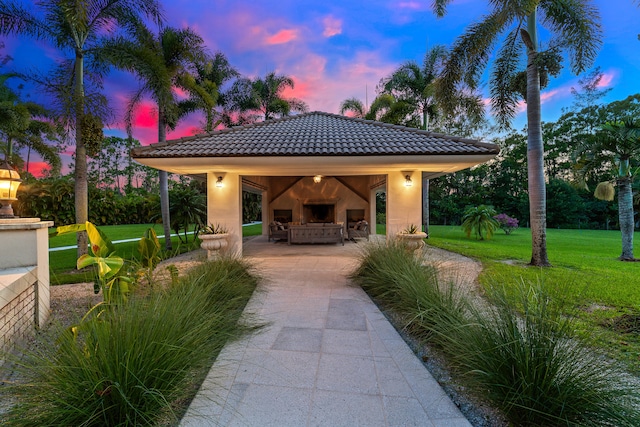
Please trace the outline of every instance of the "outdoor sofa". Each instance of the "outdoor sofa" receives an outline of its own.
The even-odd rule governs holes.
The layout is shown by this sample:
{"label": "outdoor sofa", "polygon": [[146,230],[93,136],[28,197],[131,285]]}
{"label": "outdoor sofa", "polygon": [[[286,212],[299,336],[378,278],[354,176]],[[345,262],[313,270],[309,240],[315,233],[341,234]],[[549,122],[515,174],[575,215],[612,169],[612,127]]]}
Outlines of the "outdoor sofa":
{"label": "outdoor sofa", "polygon": [[291,225],[287,228],[289,233],[288,240],[288,244],[305,244],[328,243],[340,243],[344,245],[344,223],[308,223],[303,225]]}

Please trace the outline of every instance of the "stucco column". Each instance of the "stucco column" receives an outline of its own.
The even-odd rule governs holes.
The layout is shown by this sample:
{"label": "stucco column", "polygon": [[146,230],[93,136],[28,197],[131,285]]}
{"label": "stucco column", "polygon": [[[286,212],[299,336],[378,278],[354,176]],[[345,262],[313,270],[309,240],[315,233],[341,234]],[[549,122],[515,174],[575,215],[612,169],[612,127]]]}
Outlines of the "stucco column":
{"label": "stucco column", "polygon": [[378,191],[375,189],[371,189],[369,197],[369,225],[370,223],[369,229],[371,235],[376,235],[376,226],[377,220],[376,215],[377,195]]}
{"label": "stucco column", "polygon": [[[413,224],[420,228],[422,221],[422,183],[420,170],[412,172],[394,172],[387,175],[387,191],[386,195],[387,215],[387,238],[393,238],[399,232]],[[412,184],[409,188],[405,184],[407,174],[411,176]]]}
{"label": "stucco column", "polygon": [[262,222],[262,236],[268,236],[269,232],[270,214],[270,207],[269,202],[270,196],[270,192],[264,189],[261,196],[261,202],[262,216],[261,214]]}
{"label": "stucco column", "polygon": [[[207,183],[208,187],[207,196],[207,222],[214,225],[219,224],[225,227],[228,231],[230,235],[228,239],[229,244],[228,251],[235,256],[242,257],[242,183],[240,175],[231,173],[217,172],[209,172],[207,175]],[[216,184],[218,177],[222,177],[222,187],[217,187]]]}

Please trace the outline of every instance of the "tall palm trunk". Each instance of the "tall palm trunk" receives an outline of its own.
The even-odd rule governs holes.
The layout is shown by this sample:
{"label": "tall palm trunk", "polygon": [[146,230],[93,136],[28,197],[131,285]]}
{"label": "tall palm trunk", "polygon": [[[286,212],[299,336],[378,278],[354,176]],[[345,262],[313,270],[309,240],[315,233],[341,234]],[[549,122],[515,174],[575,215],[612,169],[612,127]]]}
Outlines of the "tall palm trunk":
{"label": "tall palm trunk", "polygon": [[[77,49],[74,67],[75,79],[74,107],[75,109],[75,134],[76,144],[74,177],[75,181],[75,222],[78,224],[84,224],[88,219],[88,192],[87,169],[87,155],[83,137],[84,107],[83,66],[83,53]],[[88,239],[87,234],[85,231],[77,233],[77,254],[78,258],[88,252]]]}
{"label": "tall palm trunk", "polygon": [[538,266],[550,266],[547,254],[546,241],[546,193],[544,171],[544,151],[541,126],[540,87],[539,68],[535,61],[537,56],[537,43],[536,12],[534,11],[528,18],[528,34],[531,40],[524,40],[528,47],[527,54],[527,111],[528,131],[527,154],[529,202],[530,208],[530,219],[532,238],[532,250],[531,265]]}
{"label": "tall palm trunk", "polygon": [[627,177],[617,179],[617,183],[619,191],[618,198],[619,220],[622,237],[622,253],[619,259],[628,261],[630,260],[634,260],[633,249],[634,225],[633,199],[632,192],[632,185],[631,178]]}
{"label": "tall palm trunk", "polygon": [[[168,187],[168,173],[163,170],[159,170],[159,183],[160,199],[163,229],[165,237],[165,250],[172,250],[171,236]],[[160,144],[166,141],[166,121],[165,121],[163,109],[159,107],[158,130],[158,138]]]}
{"label": "tall palm trunk", "polygon": [[[423,230],[427,235],[427,239],[429,236],[429,219],[430,213],[429,184],[429,180],[423,172],[422,177],[422,214]],[[425,107],[423,110],[423,129],[429,131],[429,121],[428,112]]]}

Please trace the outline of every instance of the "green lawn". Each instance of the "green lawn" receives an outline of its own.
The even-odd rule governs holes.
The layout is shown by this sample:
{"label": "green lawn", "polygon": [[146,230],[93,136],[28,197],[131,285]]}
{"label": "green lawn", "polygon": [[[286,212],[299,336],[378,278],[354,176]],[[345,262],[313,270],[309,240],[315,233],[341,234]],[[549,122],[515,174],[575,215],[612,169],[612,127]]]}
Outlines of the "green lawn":
{"label": "green lawn", "polygon": [[[77,256],[76,249],[69,249],[50,253],[50,265],[51,283],[54,285],[68,283],[75,283],[93,280],[93,273],[89,272],[79,273],[75,271]],[[113,241],[140,238],[148,228],[153,228],[158,235],[163,234],[162,226],[158,224],[131,224],[133,225],[102,226],[98,228]],[[117,254],[127,259],[135,259],[137,255],[137,249],[138,241],[115,244]],[[53,248],[76,245],[75,234],[71,233],[53,237],[49,239],[49,247]],[[178,237],[172,237],[172,245],[174,249],[171,253],[163,255],[168,258],[173,254],[181,253],[194,248],[196,246],[180,244]],[[243,236],[261,235],[262,231],[262,224],[254,224],[243,227]],[[193,235],[189,235],[189,241],[193,242]],[[160,239],[162,245],[165,239]]]}
{"label": "green lawn", "polygon": [[[563,230],[551,229],[547,230],[547,248],[552,268],[539,268],[527,266],[531,256],[531,237],[529,229],[518,229],[509,236],[500,231],[489,240],[476,240],[465,236],[459,226],[431,226],[428,244],[463,254],[482,261],[485,268],[481,278],[483,282],[503,277],[519,277],[535,280],[539,278],[547,282],[560,283],[569,287],[571,293],[577,298],[581,297],[599,304],[640,308],[640,288],[637,279],[640,268],[640,263],[621,262],[617,260],[621,250],[621,237],[619,231],[581,230]],[[640,238],[640,233],[635,234],[636,241]]]}
{"label": "green lawn", "polygon": [[[571,308],[578,308],[577,314],[582,320],[585,331],[596,332],[598,346],[606,350],[613,356],[628,363],[632,370],[640,373],[640,339],[637,328],[640,323],[640,263],[624,262],[616,260],[621,251],[621,236],[619,231],[577,230],[547,229],[547,248],[552,268],[541,268],[528,266],[531,254],[531,237],[529,229],[518,229],[511,236],[499,231],[489,240],[477,240],[466,237],[459,226],[431,226],[428,244],[472,257],[482,262],[484,267],[479,280],[485,286],[494,283],[510,284],[518,280],[541,281],[559,291],[559,296],[566,300]],[[604,323],[621,319],[621,316],[631,316],[627,322],[637,326],[633,333],[616,333],[601,327]],[[639,241],[640,233],[635,233],[635,240]]]}

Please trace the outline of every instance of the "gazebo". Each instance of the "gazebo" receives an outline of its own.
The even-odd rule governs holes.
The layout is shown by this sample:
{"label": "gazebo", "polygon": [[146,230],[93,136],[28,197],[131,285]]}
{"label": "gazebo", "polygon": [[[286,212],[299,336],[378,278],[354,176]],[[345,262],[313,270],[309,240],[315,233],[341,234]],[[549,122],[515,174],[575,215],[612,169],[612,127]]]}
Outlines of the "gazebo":
{"label": "gazebo", "polygon": [[206,177],[208,222],[223,224],[230,232],[230,249],[242,255],[242,190],[262,194],[262,212],[263,234],[268,234],[268,224],[275,220],[303,223],[316,221],[349,223],[362,218],[375,225],[376,192],[386,191],[386,217],[387,235],[391,236],[412,224],[420,225],[422,221],[422,177],[432,179],[447,173],[455,172],[490,160],[499,153],[497,145],[407,127],[319,112],[312,112],[168,141],[135,149],[132,153],[133,158],[143,164],[173,173]]}

